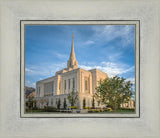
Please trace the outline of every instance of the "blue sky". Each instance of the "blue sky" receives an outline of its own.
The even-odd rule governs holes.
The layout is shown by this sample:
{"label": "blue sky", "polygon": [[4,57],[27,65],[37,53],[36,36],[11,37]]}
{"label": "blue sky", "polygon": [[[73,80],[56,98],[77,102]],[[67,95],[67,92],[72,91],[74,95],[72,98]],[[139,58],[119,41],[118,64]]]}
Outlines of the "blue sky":
{"label": "blue sky", "polygon": [[78,62],[78,66],[82,68],[87,70],[95,68],[99,69],[107,73],[111,77],[118,75],[127,79],[134,83],[135,77],[135,25],[26,25],[25,28],[25,85],[31,87],[35,87],[36,81],[38,81],[55,75],[55,72],[61,70],[67,66],[67,61],[69,58],[70,52],[71,50],[72,34],[74,34],[74,46],[75,50],[76,58]]}

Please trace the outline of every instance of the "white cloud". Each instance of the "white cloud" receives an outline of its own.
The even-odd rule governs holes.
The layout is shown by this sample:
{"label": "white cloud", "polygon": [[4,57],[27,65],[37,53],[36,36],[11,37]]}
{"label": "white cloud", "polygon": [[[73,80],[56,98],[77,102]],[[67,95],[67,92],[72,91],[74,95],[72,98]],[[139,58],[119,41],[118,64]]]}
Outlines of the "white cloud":
{"label": "white cloud", "polygon": [[89,66],[83,65],[79,65],[79,67],[85,69],[86,70],[90,70],[94,68],[96,66]]}
{"label": "white cloud", "polygon": [[108,74],[109,77],[114,77],[112,76],[124,74],[134,70],[134,66],[128,67],[127,65],[123,64],[119,64],[111,62],[102,62],[97,66],[82,65],[80,65],[80,67],[85,69],[88,70],[93,69],[95,68],[100,70]]}
{"label": "white cloud", "polygon": [[109,61],[115,61],[122,57],[123,55],[123,53],[121,52],[116,53],[112,54],[114,53],[108,53],[108,57]]}
{"label": "white cloud", "polygon": [[58,57],[60,59],[65,59],[65,60],[69,57],[67,55],[55,52],[57,53],[55,53],[56,57]]}
{"label": "white cloud", "polygon": [[96,43],[94,41],[90,40],[87,41],[82,44],[85,45],[90,45]]}
{"label": "white cloud", "polygon": [[[121,75],[127,73],[133,72],[134,70],[134,66],[129,66],[125,64],[112,62],[100,62],[99,65],[91,64],[86,64],[88,63],[81,65],[78,66],[86,70],[96,69],[95,68],[100,70],[108,74],[109,77],[112,77],[116,75]],[[49,64],[49,63],[37,66],[28,66],[25,68],[26,74],[27,76],[36,77],[37,79],[41,78],[40,80],[43,79],[50,77],[55,75],[56,72],[66,67],[66,63],[64,61],[63,63]],[[34,86],[36,85],[28,81],[26,81],[26,84],[30,86]],[[134,78],[129,78],[126,80],[130,80],[133,84],[134,81]],[[38,75],[38,78],[37,77]]]}
{"label": "white cloud", "polygon": [[33,70],[28,68],[25,68],[25,71],[28,72],[33,72]]}
{"label": "white cloud", "polygon": [[66,63],[58,63],[52,64],[46,63],[48,64],[36,65],[29,65],[25,68],[26,74],[26,75],[31,76],[38,75],[47,77],[54,76],[56,72],[64,68],[65,66],[66,68]]}
{"label": "white cloud", "polygon": [[131,32],[133,31],[133,27],[129,26],[131,25],[126,25],[122,27],[122,26],[120,27],[119,25],[118,29],[116,25],[106,25],[108,26],[100,27],[93,27],[93,29],[95,32],[95,36],[94,36],[97,41],[104,41],[108,42],[118,38],[122,38],[119,40],[121,40],[120,45],[121,46],[123,47],[128,45],[134,42],[134,38],[133,40],[134,34]]}

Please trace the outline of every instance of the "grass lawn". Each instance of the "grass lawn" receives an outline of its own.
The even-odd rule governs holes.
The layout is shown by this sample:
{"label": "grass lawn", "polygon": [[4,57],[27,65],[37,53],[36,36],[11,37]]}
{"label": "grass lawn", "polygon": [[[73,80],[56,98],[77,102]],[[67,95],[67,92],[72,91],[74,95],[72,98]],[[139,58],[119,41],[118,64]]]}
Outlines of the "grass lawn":
{"label": "grass lawn", "polygon": [[44,110],[27,110],[26,113],[35,113],[44,112]]}
{"label": "grass lawn", "polygon": [[[115,114],[118,113],[135,113],[135,111],[131,110],[117,110]],[[103,112],[99,112],[102,113],[114,113],[114,111],[109,112],[107,111]]]}
{"label": "grass lawn", "polygon": [[[96,114],[94,113],[99,114],[97,113],[104,114],[114,114],[112,113],[116,114],[121,114],[130,113],[128,114],[132,113],[132,114],[136,112],[133,110],[117,110],[116,113],[113,112],[115,111],[112,111],[108,112],[110,111],[98,112],[92,112],[88,114],[94,114],[92,113]],[[53,112],[46,112],[43,110],[28,110],[30,111],[26,111],[26,113],[48,113],[46,114],[50,113],[48,114],[55,113],[59,113],[57,114],[62,113],[70,113],[68,112],[55,112],[57,111]]]}
{"label": "grass lawn", "polygon": [[62,112],[56,111],[51,111],[47,112],[49,111],[45,111],[42,109],[40,110],[27,110],[26,113],[43,113],[47,114],[56,113],[71,113],[69,112],[64,112],[60,111]]}

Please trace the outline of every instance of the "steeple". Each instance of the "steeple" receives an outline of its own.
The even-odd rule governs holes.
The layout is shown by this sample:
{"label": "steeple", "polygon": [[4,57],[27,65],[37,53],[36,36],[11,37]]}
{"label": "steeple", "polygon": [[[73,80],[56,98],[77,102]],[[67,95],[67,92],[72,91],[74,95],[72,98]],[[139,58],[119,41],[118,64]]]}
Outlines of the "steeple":
{"label": "steeple", "polygon": [[71,59],[75,58],[74,45],[74,40],[73,39],[74,37],[72,33],[72,44],[70,56],[70,59],[73,58]]}
{"label": "steeple", "polygon": [[78,68],[78,63],[75,56],[74,47],[74,40],[73,39],[74,37],[72,33],[72,41],[71,50],[70,57],[67,63],[67,67],[70,68],[74,69]]}

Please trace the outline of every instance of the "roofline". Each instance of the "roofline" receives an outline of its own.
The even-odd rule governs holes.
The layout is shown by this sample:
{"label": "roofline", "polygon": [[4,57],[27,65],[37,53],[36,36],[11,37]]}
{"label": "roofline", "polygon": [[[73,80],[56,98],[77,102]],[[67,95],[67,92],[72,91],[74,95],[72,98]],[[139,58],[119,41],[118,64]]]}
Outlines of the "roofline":
{"label": "roofline", "polygon": [[88,71],[95,71],[93,70],[98,71],[99,71],[108,75],[108,74],[96,68],[92,69]]}
{"label": "roofline", "polygon": [[[95,68],[90,70],[86,70],[82,68],[76,68],[78,69],[74,69],[63,73],[62,74],[66,74],[71,72],[74,71],[78,70],[76,71],[81,70],[88,72],[90,72],[91,74],[91,70],[92,71],[96,70],[94,71],[99,71],[106,74],[108,77],[108,74],[100,70]],[[42,81],[50,79],[56,77],[58,77],[58,75],[62,75],[60,74],[54,76],[41,80],[37,81],[36,83],[42,82]],[[63,70],[63,69],[62,68],[62,70]],[[60,71],[61,71],[61,70],[60,69]]]}
{"label": "roofline", "polygon": [[58,76],[53,76],[48,78],[46,78],[38,81],[35,83],[43,82],[41,81],[47,80]]}

